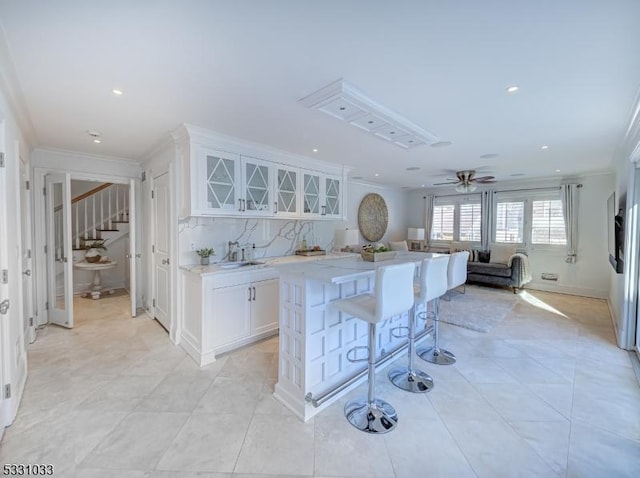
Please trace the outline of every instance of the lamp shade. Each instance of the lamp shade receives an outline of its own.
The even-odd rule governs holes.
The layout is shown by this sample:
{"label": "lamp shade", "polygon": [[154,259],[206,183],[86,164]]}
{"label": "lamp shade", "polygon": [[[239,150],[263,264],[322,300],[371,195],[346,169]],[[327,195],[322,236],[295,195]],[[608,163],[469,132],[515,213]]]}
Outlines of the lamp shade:
{"label": "lamp shade", "polygon": [[359,231],[356,229],[337,229],[335,232],[335,246],[339,248],[348,246],[353,245],[357,245],[359,242]]}
{"label": "lamp shade", "polygon": [[420,241],[424,240],[425,236],[425,229],[423,228],[408,228],[407,239],[410,240],[420,240]]}

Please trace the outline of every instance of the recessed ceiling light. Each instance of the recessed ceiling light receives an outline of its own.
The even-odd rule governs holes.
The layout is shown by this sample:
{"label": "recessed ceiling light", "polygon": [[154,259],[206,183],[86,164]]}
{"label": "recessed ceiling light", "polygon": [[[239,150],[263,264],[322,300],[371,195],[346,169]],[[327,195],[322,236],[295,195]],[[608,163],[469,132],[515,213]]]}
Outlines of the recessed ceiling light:
{"label": "recessed ceiling light", "polygon": [[561,170],[560,169],[556,169],[555,172],[561,172]]}
{"label": "recessed ceiling light", "polygon": [[499,156],[499,154],[495,153],[488,153],[480,156],[481,159],[491,159],[495,158]]}
{"label": "recessed ceiling light", "polygon": [[430,146],[434,148],[446,147],[452,145],[452,142],[450,141],[440,141],[430,144]]}
{"label": "recessed ceiling light", "polygon": [[515,93],[519,90],[519,86],[515,85],[511,85],[506,88],[506,92],[510,94],[514,94]]}
{"label": "recessed ceiling light", "polygon": [[101,140],[96,138],[97,139],[93,139],[93,142],[97,144],[100,144],[101,142]]}
{"label": "recessed ceiling light", "polygon": [[315,153],[319,152],[318,151],[317,147],[316,149],[315,147],[312,151]]}
{"label": "recessed ceiling light", "polygon": [[121,90],[117,89],[113,89],[112,92],[114,95],[119,96],[123,95],[123,92]]}
{"label": "recessed ceiling light", "polygon": [[409,171],[416,171],[422,169],[419,167],[407,167],[406,170]]}
{"label": "recessed ceiling light", "polygon": [[375,177],[379,177],[380,176],[379,173],[375,173],[374,175]]}
{"label": "recessed ceiling light", "polygon": [[546,150],[550,147],[547,145],[542,145],[541,148],[542,150]]}
{"label": "recessed ceiling light", "polygon": [[422,184],[421,187],[425,187],[425,184]]}

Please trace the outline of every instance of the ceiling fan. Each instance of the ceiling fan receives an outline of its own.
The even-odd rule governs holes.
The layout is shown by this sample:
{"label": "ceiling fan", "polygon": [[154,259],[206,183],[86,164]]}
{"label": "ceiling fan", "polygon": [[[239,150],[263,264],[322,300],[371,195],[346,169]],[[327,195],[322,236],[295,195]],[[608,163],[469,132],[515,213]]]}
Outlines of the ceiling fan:
{"label": "ceiling fan", "polygon": [[485,184],[494,183],[495,176],[488,176],[476,177],[476,170],[465,170],[461,171],[457,171],[456,174],[457,180],[450,180],[447,182],[433,184],[435,185],[456,184],[455,191],[462,193],[467,193],[474,192],[477,188],[477,184]]}

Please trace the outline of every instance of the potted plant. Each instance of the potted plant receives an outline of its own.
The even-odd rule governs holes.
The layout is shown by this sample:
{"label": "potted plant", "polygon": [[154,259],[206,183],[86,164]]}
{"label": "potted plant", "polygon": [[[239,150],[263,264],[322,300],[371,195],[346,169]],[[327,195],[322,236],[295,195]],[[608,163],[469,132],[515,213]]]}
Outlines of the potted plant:
{"label": "potted plant", "polygon": [[85,242],[85,248],[87,252],[85,254],[85,260],[90,263],[99,262],[103,255],[103,252],[107,249],[105,245],[107,239],[103,239],[99,240],[92,240]]}
{"label": "potted plant", "polygon": [[215,253],[213,248],[204,248],[202,249],[196,250],[196,253],[200,256],[202,265],[209,265],[210,263],[210,257],[214,255]]}

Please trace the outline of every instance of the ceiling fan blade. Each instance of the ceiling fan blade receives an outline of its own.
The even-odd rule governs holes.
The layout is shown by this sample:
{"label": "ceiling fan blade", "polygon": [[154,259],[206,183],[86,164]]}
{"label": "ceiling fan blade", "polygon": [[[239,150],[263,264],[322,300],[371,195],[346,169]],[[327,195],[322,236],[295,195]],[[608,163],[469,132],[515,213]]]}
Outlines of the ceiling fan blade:
{"label": "ceiling fan blade", "polygon": [[477,182],[482,182],[495,179],[495,177],[493,176],[485,176],[481,177],[475,178],[473,179]]}
{"label": "ceiling fan blade", "polygon": [[475,181],[476,183],[481,184],[488,184],[495,183],[498,181],[492,180],[484,180],[480,181]]}
{"label": "ceiling fan blade", "polygon": [[432,184],[434,185],[454,185],[458,183],[458,181],[454,180],[452,180],[448,182],[434,183]]}

